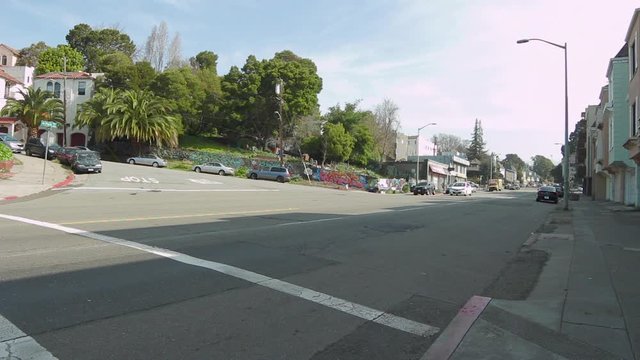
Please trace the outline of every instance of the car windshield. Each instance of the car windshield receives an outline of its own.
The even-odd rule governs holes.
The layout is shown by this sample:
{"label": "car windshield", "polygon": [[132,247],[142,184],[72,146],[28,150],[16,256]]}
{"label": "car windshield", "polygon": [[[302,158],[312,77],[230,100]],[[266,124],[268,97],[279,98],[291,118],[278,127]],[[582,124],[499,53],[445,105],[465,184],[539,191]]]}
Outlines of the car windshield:
{"label": "car windshield", "polygon": [[1,136],[2,140],[7,141],[18,141],[17,139],[9,135],[3,135]]}
{"label": "car windshield", "polygon": [[464,187],[467,185],[464,183],[456,183],[452,186],[457,187]]}

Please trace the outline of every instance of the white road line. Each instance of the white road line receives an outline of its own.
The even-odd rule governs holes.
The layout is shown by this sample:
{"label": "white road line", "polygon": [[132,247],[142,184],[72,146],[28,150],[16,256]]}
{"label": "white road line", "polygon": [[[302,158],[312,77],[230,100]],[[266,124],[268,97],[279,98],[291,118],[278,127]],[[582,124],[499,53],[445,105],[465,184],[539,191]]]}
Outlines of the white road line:
{"label": "white road line", "polygon": [[16,221],[52,229],[109,243],[127,247],[150,253],[182,263],[209,269],[278,291],[316,303],[357,317],[419,336],[427,337],[440,332],[439,328],[397,316],[313,290],[230,265],[201,259],[170,250],[146,245],[127,240],[46,222],[10,215],[0,214],[0,218]]}
{"label": "white road line", "polygon": [[21,359],[44,360],[53,360],[57,359],[43,347],[34,339],[28,336],[7,319],[0,315],[0,359]]}
{"label": "white road line", "polygon": [[65,187],[61,188],[56,188],[51,190],[60,191],[66,191],[70,190],[77,191],[104,190],[129,191],[136,191],[159,192],[276,192],[281,190],[275,189],[182,189],[160,188],[147,188],[133,187],[129,188],[113,187]]}

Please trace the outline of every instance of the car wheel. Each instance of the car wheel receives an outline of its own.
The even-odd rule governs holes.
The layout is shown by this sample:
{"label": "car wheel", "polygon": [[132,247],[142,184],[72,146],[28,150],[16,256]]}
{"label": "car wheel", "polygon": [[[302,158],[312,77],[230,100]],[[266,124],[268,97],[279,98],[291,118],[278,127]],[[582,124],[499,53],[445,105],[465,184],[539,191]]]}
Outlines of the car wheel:
{"label": "car wheel", "polygon": [[536,198],[536,202],[540,202],[540,199],[538,198]]}
{"label": "car wheel", "polygon": [[413,193],[414,195],[418,195],[418,191],[414,191]]}
{"label": "car wheel", "polygon": [[558,204],[558,200],[556,200],[555,199],[554,204]]}
{"label": "car wheel", "polygon": [[279,175],[276,179],[278,182],[283,183],[284,181],[284,177],[280,176]]}
{"label": "car wheel", "polygon": [[250,176],[251,179],[256,180],[257,180],[258,177],[256,173],[251,173]]}
{"label": "car wheel", "polygon": [[153,162],[152,166],[157,168],[159,165],[157,162]]}
{"label": "car wheel", "polygon": [[225,172],[222,170],[221,169],[218,173],[218,175],[223,176],[225,175]]}
{"label": "car wheel", "polygon": [[197,167],[193,170],[197,173],[200,173],[201,172],[201,168],[199,167]]}
{"label": "car wheel", "polygon": [[131,159],[129,160],[129,164],[135,165],[135,160]]}

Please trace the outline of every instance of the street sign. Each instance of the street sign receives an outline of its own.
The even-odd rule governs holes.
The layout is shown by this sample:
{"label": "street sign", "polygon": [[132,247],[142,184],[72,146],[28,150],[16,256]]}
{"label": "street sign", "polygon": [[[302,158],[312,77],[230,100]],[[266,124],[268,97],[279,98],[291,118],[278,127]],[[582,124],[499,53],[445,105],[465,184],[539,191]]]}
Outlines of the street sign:
{"label": "street sign", "polygon": [[56,122],[50,121],[43,121],[45,120],[41,121],[39,128],[42,129],[47,129],[58,128],[60,124]]}

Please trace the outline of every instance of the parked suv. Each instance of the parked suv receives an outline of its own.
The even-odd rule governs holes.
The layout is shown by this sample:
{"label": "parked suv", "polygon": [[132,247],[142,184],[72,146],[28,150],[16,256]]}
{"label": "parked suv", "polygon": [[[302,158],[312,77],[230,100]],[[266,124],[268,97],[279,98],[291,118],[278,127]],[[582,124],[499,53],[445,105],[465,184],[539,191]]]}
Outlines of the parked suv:
{"label": "parked suv", "polygon": [[[25,154],[28,156],[32,156],[45,157],[46,145],[42,143],[39,138],[29,138],[25,146]],[[60,147],[59,145],[53,143],[48,145],[48,153],[46,157],[48,159],[54,159],[56,153]]]}
{"label": "parked suv", "polygon": [[435,195],[435,186],[433,183],[429,182],[420,182],[414,186],[412,191],[414,195],[419,195],[417,194],[424,195]]}

